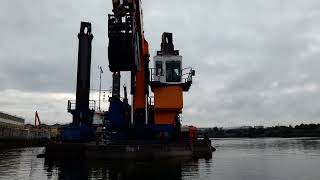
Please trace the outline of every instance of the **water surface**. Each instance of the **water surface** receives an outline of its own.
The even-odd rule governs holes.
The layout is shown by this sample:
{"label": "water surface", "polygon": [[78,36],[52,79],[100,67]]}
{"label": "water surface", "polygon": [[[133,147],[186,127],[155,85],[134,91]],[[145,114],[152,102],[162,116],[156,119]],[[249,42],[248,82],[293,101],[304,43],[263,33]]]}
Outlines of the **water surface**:
{"label": "water surface", "polygon": [[286,180],[320,180],[320,139],[312,138],[292,138],[288,139],[272,138],[265,139],[212,139],[213,145],[218,149],[213,154],[213,158],[209,160],[204,159],[183,161],[173,159],[160,161],[139,162],[129,161],[122,162],[90,161],[48,162],[43,159],[36,158],[36,155],[42,152],[44,148],[25,148],[5,150],[0,150],[0,179],[92,179],[149,179],[153,180],[178,179],[206,179],[229,180]]}

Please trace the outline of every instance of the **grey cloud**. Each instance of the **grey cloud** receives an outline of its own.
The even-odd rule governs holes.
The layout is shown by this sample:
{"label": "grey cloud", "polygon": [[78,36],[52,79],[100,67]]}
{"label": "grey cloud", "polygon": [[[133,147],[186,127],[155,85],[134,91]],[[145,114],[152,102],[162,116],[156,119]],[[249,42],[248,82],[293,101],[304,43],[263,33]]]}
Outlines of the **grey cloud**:
{"label": "grey cloud", "polygon": [[[298,0],[255,0],[213,0],[190,1],[176,0],[165,0],[159,1],[143,0],[145,34],[150,45],[151,58],[160,47],[161,33],[165,31],[173,32],[175,46],[183,56],[184,65],[194,67],[197,73],[190,91],[185,95],[184,123],[205,126],[268,125],[319,122],[318,116],[320,85],[319,63],[318,59],[320,52],[320,25],[318,25],[320,3],[315,0],[302,1]],[[19,105],[14,106],[9,99],[0,98],[1,109],[11,109],[15,112],[31,117],[30,112],[37,103],[46,107],[44,116],[51,122],[56,122],[52,116],[69,119],[69,115],[65,111],[64,99],[56,100],[51,93],[72,94],[75,90],[75,85],[77,50],[77,34],[81,20],[92,21],[94,38],[93,42],[92,87],[97,87],[98,83],[97,65],[103,65],[107,70],[107,13],[111,11],[111,1],[102,0],[96,1],[44,1],[38,0],[31,2],[21,0],[17,1],[4,0],[0,8],[0,22],[2,26],[0,37],[0,91],[4,97],[12,90],[20,92],[40,93],[43,101],[34,100],[29,97],[26,104],[21,102],[27,100],[19,94],[14,102]],[[106,71],[103,75],[103,83],[104,89],[108,89],[111,84],[111,74]],[[310,84],[316,87],[312,92],[303,89]],[[125,74],[122,81],[128,83],[128,78]]]}

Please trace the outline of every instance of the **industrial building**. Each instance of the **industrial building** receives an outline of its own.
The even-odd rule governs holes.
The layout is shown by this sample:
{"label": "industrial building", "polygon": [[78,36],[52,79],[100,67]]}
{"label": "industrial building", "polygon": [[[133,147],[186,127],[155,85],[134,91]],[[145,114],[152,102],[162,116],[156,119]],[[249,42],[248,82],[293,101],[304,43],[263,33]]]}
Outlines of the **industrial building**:
{"label": "industrial building", "polygon": [[25,120],[23,118],[12,115],[2,112],[0,112],[0,126],[11,127],[23,127],[24,125]]}

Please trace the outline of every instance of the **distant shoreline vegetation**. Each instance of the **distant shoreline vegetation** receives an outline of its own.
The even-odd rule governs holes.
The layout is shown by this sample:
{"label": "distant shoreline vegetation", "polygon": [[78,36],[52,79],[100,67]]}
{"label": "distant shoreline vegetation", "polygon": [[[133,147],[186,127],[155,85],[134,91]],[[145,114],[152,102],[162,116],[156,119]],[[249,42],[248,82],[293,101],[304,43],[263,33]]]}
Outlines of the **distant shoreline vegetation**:
{"label": "distant shoreline vegetation", "polygon": [[211,138],[225,138],[242,137],[246,138],[269,137],[320,137],[320,124],[299,124],[301,125],[291,126],[292,125],[286,126],[277,126],[271,127],[255,126],[253,127],[249,126],[245,126],[237,128],[220,128],[216,127],[210,128],[199,128],[198,133],[199,137],[203,137],[207,135]]}

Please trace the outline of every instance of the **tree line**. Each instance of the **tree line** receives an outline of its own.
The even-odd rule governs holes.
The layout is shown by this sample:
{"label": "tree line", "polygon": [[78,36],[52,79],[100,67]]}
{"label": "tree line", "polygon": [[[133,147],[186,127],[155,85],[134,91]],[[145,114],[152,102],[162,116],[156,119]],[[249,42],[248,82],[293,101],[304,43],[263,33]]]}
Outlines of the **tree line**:
{"label": "tree line", "polygon": [[292,125],[287,126],[283,126],[263,127],[253,127],[239,128],[227,129],[215,127],[211,128],[205,128],[199,129],[198,133],[199,137],[203,137],[206,135],[210,137],[211,138],[219,138],[242,137],[248,137],[252,138],[259,137],[320,137],[320,124],[299,124],[301,125],[291,126]]}

